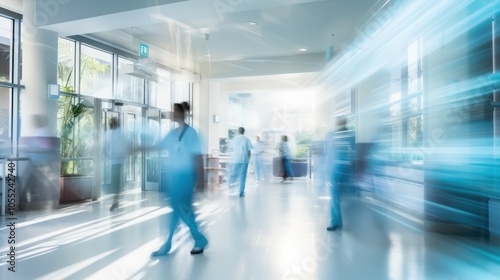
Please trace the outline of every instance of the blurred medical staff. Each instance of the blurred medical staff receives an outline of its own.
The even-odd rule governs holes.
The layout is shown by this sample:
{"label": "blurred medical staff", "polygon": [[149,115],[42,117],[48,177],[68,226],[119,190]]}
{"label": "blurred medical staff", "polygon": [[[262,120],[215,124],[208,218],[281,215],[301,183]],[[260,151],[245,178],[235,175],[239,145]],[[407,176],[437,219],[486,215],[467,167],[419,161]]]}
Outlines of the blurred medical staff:
{"label": "blurred medical staff", "polygon": [[170,192],[171,205],[173,210],[170,226],[170,230],[168,238],[161,248],[150,255],[156,257],[168,254],[171,248],[173,236],[180,218],[187,225],[195,242],[194,247],[191,251],[191,254],[202,254],[209,241],[199,230],[196,222],[192,204],[194,190],[198,184],[202,183],[203,179],[203,163],[201,152],[200,141],[198,135],[194,129],[185,123],[185,118],[186,112],[189,112],[189,104],[186,102],[174,104],[173,120],[179,124],[179,127],[173,130],[164,138],[160,144],[160,148],[167,151],[168,155],[167,166],[167,182]]}
{"label": "blurred medical staff", "polygon": [[232,170],[230,178],[230,185],[234,184],[237,178],[239,178],[240,189],[239,192],[239,196],[242,197],[245,195],[245,187],[247,171],[251,153],[252,145],[250,140],[245,136],[244,137],[245,130],[242,126],[238,128],[239,135],[235,136],[232,142],[233,153],[232,166]]}

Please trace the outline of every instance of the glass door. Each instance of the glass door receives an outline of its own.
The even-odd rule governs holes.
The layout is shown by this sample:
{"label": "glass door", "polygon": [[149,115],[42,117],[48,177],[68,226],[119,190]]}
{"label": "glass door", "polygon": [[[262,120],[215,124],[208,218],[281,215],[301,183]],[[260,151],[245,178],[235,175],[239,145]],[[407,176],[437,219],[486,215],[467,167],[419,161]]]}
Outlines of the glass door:
{"label": "glass door", "polygon": [[[108,158],[104,156],[103,158],[102,187],[103,193],[109,193],[109,190],[111,182],[111,162]],[[104,110],[102,113],[102,124],[103,137],[110,128],[109,127],[110,120],[113,118],[119,118],[119,113],[115,111]],[[104,146],[104,155],[107,155],[110,148],[110,144],[103,140]]]}
{"label": "glass door", "polygon": [[124,105],[121,110],[122,122],[126,141],[129,149],[136,151],[127,155],[124,166],[123,190],[143,189],[143,173],[144,167],[142,150],[136,148],[142,147],[142,139],[143,133],[142,129],[143,125],[143,108],[141,107],[129,105]]}
{"label": "glass door", "polygon": [[153,109],[149,108],[147,112],[146,123],[147,131],[145,135],[146,147],[155,147],[145,151],[146,164],[145,177],[146,181],[145,186],[146,191],[160,191],[160,176],[159,153],[160,149],[157,146],[161,140],[160,135],[161,120],[160,109]]}

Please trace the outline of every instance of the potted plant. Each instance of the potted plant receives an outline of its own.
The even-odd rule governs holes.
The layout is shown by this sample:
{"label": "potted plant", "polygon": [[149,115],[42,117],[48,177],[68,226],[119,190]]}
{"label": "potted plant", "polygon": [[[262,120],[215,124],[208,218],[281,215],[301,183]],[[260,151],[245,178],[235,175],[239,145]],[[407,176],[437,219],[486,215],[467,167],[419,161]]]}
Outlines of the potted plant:
{"label": "potted plant", "polygon": [[61,189],[60,202],[64,202],[89,199],[92,198],[93,174],[93,160],[89,160],[84,158],[91,158],[93,154],[93,135],[94,131],[93,116],[93,109],[86,105],[85,101],[80,100],[76,97],[68,96],[63,96],[59,99],[58,106],[58,130],[61,140],[61,178],[60,183]]}

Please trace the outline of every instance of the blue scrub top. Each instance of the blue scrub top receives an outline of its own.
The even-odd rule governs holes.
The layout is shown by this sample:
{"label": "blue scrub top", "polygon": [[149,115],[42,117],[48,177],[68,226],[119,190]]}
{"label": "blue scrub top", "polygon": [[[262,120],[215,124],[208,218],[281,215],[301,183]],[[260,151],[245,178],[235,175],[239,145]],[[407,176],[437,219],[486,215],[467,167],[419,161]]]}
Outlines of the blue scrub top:
{"label": "blue scrub top", "polygon": [[252,148],[252,145],[250,140],[246,137],[240,134],[240,135],[235,136],[233,140],[232,139],[233,157],[233,163],[248,163],[249,161],[249,152]]}
{"label": "blue scrub top", "polygon": [[167,162],[167,167],[168,173],[172,176],[180,175],[185,176],[196,175],[196,156],[200,156],[201,151],[199,138],[195,130],[191,127],[186,125],[184,134],[181,127],[176,128],[167,134],[160,144],[161,149],[167,151],[168,155]]}
{"label": "blue scrub top", "polygon": [[281,141],[279,144],[279,153],[280,157],[288,158],[288,159],[292,157],[292,154],[288,144],[288,142]]}

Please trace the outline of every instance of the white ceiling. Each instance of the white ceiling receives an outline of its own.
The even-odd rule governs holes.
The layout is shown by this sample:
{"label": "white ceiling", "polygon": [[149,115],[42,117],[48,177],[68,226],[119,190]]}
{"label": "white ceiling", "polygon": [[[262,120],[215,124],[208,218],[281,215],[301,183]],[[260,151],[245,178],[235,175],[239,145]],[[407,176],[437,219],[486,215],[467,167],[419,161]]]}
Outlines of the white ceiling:
{"label": "white ceiling", "polygon": [[[222,61],[243,59],[257,62],[263,58],[300,55],[299,48],[308,48],[307,53],[324,53],[327,47],[332,44],[332,34],[335,34],[334,45],[337,50],[347,45],[355,38],[365,22],[389,0],[242,0],[194,0],[159,6],[155,15],[156,23],[151,24],[151,17],[146,25],[137,24],[138,18],[133,19],[135,25],[117,30],[94,32],[87,35],[126,49],[134,49],[138,41],[142,41],[171,53],[192,61],[196,64],[206,62],[210,53],[210,61]],[[247,21],[255,21],[257,25],[249,25]],[[208,41],[205,34],[209,34]]]}
{"label": "white ceiling", "polygon": [[[137,54],[139,42],[144,42],[150,44],[151,58],[174,69],[196,71],[212,67],[212,73],[232,73],[231,77],[260,72],[264,69],[270,69],[264,75],[274,71],[273,67],[287,69],[298,65],[307,72],[318,64],[323,64],[325,50],[332,44],[332,34],[336,34],[333,40],[336,53],[348,45],[356,38],[366,22],[375,15],[380,8],[397,0],[150,0],[142,2],[135,0],[80,0],[76,1],[63,1],[57,8],[58,13],[49,15],[49,23],[40,27],[58,32],[61,36],[84,35],[132,52]],[[23,0],[0,0],[0,5],[21,13],[23,9]],[[277,71],[281,73],[300,73],[300,70]],[[42,5],[46,0],[30,0]],[[299,52],[299,48],[308,48],[306,53]],[[254,21],[258,25],[250,26],[247,21]],[[297,56],[297,60],[289,59]]]}

